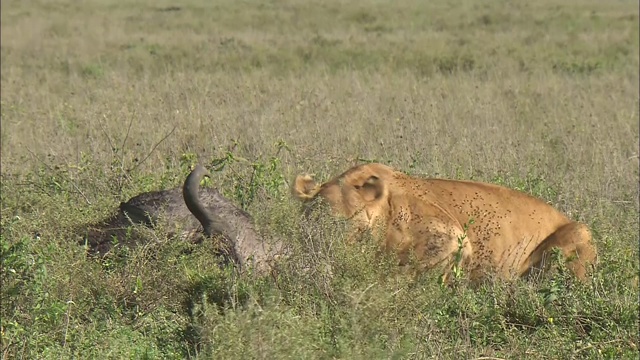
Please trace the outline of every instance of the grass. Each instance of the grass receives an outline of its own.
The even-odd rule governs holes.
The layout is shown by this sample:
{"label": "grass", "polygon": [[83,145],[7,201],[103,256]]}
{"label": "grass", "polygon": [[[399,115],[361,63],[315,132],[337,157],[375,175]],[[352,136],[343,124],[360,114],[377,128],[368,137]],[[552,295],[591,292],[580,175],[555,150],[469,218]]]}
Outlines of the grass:
{"label": "grass", "polygon": [[[405,358],[606,359],[638,358],[638,112],[639,25],[637,3],[624,0],[604,3],[592,0],[488,1],[322,1],[184,1],[177,5],[165,2],[97,0],[83,1],[2,2],[1,42],[2,304],[2,357],[8,359],[119,358],[298,358],[321,359]],[[449,288],[439,287],[436,273],[409,279],[386,258],[377,257],[372,243],[356,249],[344,245],[340,227],[326,220],[304,223],[288,193],[289,182],[299,172],[313,172],[324,180],[354,164],[373,160],[385,162],[414,175],[480,180],[501,184],[539,196],[592,229],[601,260],[590,282],[580,285],[560,269],[538,279],[508,283],[493,280],[475,290],[461,283]],[[283,237],[295,250],[276,278],[254,278],[215,267],[212,244],[195,246],[170,239],[163,228],[146,232],[149,243],[100,261],[86,257],[77,230],[113,214],[118,203],[141,192],[178,186],[195,160],[208,165],[224,161],[224,169],[214,173],[213,184],[255,216],[262,231]]]}

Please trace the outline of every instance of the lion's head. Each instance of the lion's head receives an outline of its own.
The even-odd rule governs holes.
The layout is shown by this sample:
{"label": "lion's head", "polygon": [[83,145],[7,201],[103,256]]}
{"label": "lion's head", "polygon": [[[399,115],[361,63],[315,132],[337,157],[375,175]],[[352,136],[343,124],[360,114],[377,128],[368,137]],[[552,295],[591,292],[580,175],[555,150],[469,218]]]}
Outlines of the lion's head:
{"label": "lion's head", "polygon": [[304,202],[310,202],[320,199],[328,204],[335,215],[344,217],[358,224],[371,226],[386,206],[388,194],[388,181],[395,173],[394,169],[381,164],[366,164],[354,167],[330,180],[321,184],[317,183],[311,175],[298,175],[295,180],[292,191],[294,197]]}

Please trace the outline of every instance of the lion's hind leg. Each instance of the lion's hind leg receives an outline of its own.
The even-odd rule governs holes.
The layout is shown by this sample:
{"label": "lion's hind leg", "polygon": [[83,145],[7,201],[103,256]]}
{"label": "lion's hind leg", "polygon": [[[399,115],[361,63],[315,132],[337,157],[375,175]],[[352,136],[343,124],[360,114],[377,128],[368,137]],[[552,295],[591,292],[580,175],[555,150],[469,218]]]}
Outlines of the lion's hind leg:
{"label": "lion's hind leg", "polygon": [[590,231],[586,225],[581,223],[572,221],[562,226],[544,240],[534,251],[529,257],[527,263],[529,267],[525,274],[529,274],[532,268],[548,268],[550,262],[553,248],[559,248],[567,261],[566,264],[567,268],[573,272],[577,278],[583,281],[586,280],[589,265],[595,264],[597,257],[597,252],[592,240],[592,236]]}

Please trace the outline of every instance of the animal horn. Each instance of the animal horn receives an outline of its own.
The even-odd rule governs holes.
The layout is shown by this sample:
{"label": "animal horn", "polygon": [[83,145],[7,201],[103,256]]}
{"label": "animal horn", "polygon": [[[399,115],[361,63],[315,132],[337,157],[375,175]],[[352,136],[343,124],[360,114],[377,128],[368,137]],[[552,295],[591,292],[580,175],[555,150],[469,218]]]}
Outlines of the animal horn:
{"label": "animal horn", "polygon": [[199,189],[201,180],[205,177],[210,177],[211,175],[205,167],[199,164],[198,163],[187,177],[183,186],[183,198],[187,207],[190,211],[199,221],[203,227],[206,236],[211,236],[214,231],[214,225],[215,221],[212,216],[202,203],[199,196]]}

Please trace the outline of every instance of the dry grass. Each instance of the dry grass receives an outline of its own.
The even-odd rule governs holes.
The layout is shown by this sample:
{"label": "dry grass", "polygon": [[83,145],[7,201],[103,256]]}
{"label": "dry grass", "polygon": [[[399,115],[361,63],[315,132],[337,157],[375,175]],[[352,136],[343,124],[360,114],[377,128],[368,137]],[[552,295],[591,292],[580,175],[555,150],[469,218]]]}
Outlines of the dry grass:
{"label": "dry grass", "polygon": [[[97,0],[83,1],[2,2],[1,57],[2,279],[2,349],[6,358],[117,357],[179,358],[187,356],[230,358],[406,358],[451,358],[489,356],[509,358],[618,358],[637,354],[639,27],[636,1],[546,0],[534,2],[474,1],[325,2],[187,1],[178,5],[166,2]],[[394,269],[340,245],[340,233],[301,224],[287,194],[287,182],[298,172],[314,172],[325,179],[360,161],[376,159],[417,175],[484,180],[503,184],[538,195],[593,228],[602,263],[586,287],[555,276],[538,283],[492,284],[480,290],[438,288],[429,276],[414,282],[385,276]],[[184,251],[189,246],[170,241],[159,229],[151,246],[131,251],[108,263],[86,259],[73,230],[110,214],[118,203],[142,191],[178,186],[194,159],[207,164],[230,153],[254,161],[254,168],[235,162],[214,176],[214,183],[254,214],[263,229],[285,236],[303,249],[280,281],[235,279],[214,269],[206,246]],[[297,274],[296,261],[317,263],[318,273]],[[550,292],[560,300],[548,302]]]}

